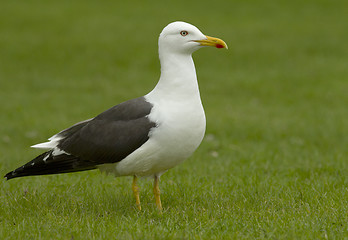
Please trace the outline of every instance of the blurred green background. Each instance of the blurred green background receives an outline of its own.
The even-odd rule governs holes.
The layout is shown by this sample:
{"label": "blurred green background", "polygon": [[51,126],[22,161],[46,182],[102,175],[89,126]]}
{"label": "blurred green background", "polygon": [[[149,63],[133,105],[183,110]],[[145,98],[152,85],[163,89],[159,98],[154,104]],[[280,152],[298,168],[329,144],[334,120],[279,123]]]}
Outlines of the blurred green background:
{"label": "blurred green background", "polygon": [[137,212],[130,188],[131,178],[114,179],[94,171],[53,176],[22,178],[0,183],[0,239],[164,239],[343,239],[348,237],[348,185],[347,170],[348,120],[348,2],[339,0],[223,1],[50,1],[24,1],[2,1],[0,8],[0,170],[2,175],[34,158],[40,151],[28,148],[76,122],[87,119],[120,102],[146,94],[155,86],[160,75],[157,48],[157,39],[164,26],[173,21],[180,20],[194,24],[205,34],[221,38],[229,45],[229,50],[203,49],[194,54],[201,94],[207,117],[207,135],[201,146],[193,156],[183,164],[163,175],[161,184],[164,214],[159,216],[155,210],[150,181],[142,181],[143,212]]}

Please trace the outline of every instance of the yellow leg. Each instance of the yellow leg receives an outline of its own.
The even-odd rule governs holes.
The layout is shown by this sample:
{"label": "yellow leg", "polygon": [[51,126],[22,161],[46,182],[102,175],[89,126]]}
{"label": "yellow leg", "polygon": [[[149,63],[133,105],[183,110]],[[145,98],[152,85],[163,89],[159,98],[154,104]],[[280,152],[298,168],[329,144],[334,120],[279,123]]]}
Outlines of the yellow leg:
{"label": "yellow leg", "polygon": [[133,181],[132,188],[134,196],[136,200],[136,204],[138,209],[141,210],[140,200],[139,193],[139,187],[137,185],[137,178],[138,177],[134,176]]}
{"label": "yellow leg", "polygon": [[155,176],[154,183],[154,187],[153,189],[156,202],[157,207],[161,213],[162,211],[162,206],[160,198],[159,180],[159,177]]}

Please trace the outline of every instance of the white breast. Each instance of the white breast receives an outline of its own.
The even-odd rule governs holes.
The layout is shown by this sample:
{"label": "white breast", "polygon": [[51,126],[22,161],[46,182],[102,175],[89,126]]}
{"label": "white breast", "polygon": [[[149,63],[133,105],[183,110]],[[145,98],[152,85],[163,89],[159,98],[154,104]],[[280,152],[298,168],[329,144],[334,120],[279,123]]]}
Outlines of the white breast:
{"label": "white breast", "polygon": [[[189,157],[197,148],[200,144],[203,138],[205,132],[206,122],[204,111],[200,101],[191,102],[176,101],[178,102],[170,102],[162,101],[159,103],[155,104],[149,116],[149,120],[157,122],[157,127],[151,131],[149,140],[143,145],[119,163],[110,165],[105,165],[100,167],[103,171],[112,172],[118,176],[131,175],[146,176],[155,175],[159,175],[169,169],[174,167]],[[147,100],[151,102],[151,96],[146,96]]]}

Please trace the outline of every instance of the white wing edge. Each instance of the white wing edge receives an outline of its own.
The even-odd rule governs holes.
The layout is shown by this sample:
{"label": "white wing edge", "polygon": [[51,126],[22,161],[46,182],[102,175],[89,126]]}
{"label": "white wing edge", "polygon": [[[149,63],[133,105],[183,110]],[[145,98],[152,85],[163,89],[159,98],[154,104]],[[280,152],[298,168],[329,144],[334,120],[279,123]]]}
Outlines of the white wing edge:
{"label": "white wing edge", "polygon": [[34,145],[31,146],[31,148],[44,149],[51,149],[55,148],[58,144],[59,140],[60,140],[63,138],[56,135],[55,135],[48,139],[50,141],[42,143],[41,143]]}

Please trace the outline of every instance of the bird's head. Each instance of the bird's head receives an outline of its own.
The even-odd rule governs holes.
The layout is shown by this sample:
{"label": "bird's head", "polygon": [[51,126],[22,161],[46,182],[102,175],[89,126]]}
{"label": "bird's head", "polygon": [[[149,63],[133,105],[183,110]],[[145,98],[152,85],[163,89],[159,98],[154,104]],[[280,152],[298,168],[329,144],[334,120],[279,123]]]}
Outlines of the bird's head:
{"label": "bird's head", "polygon": [[226,43],[221,39],[208,36],[204,35],[198,28],[190,24],[183,22],[178,21],[168,24],[163,30],[160,35],[159,40],[159,45],[160,51],[174,52],[176,53],[191,54],[195,51],[202,47],[207,46],[212,46],[218,48],[228,48]]}

